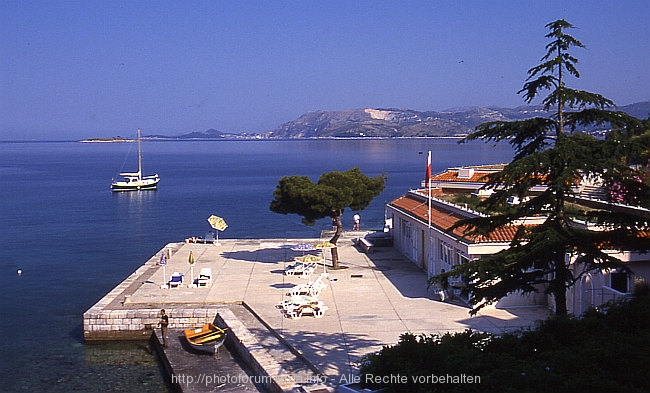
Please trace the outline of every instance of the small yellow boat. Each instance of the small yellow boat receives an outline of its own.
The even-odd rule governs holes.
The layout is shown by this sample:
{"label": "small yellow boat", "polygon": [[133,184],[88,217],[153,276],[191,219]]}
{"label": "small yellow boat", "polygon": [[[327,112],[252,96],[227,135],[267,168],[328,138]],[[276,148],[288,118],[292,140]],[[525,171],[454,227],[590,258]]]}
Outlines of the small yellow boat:
{"label": "small yellow boat", "polygon": [[206,352],[213,353],[224,344],[226,336],[226,330],[218,327],[211,323],[206,323],[202,328],[194,329],[188,329],[184,330],[185,337],[189,345],[196,350]]}

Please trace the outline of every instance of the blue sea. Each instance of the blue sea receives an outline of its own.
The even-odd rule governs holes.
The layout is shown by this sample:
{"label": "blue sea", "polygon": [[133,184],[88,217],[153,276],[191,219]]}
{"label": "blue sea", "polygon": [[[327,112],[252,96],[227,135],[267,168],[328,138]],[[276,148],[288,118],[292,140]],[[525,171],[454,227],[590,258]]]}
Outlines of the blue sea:
{"label": "blue sea", "polygon": [[[328,218],[311,227],[303,225],[299,216],[274,214],[268,209],[277,182],[282,176],[305,175],[316,181],[321,173],[358,167],[368,176],[387,175],[387,188],[361,215],[361,229],[379,229],[383,228],[385,203],[419,186],[425,174],[426,152],[431,149],[433,173],[451,166],[509,162],[513,153],[508,145],[495,146],[478,142],[459,145],[455,139],[415,139],[385,140],[366,139],[362,140],[316,140],[262,141],[240,140],[158,142],[142,142],[145,174],[159,173],[161,180],[158,190],[135,193],[114,193],[109,189],[110,181],[121,171],[137,171],[137,149],[134,143],[31,142],[0,142],[0,392],[53,392],[116,391],[164,392],[166,388],[154,356],[146,343],[117,343],[97,345],[83,345],[82,313],[169,242],[178,242],[190,236],[202,236],[210,229],[207,219],[212,213],[223,217],[230,226],[218,235],[222,238],[285,238],[318,237],[321,231],[332,227]],[[343,216],[344,229],[351,229],[353,212],[346,210]]]}

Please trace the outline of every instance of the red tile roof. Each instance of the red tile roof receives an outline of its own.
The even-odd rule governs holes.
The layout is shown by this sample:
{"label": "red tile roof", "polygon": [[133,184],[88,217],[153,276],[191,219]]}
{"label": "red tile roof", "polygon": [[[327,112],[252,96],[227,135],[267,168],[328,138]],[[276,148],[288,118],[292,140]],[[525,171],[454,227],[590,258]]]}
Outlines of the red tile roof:
{"label": "red tile roof", "polygon": [[[495,164],[493,165],[482,165],[457,168],[449,168],[445,171],[431,176],[431,181],[438,182],[460,182],[483,183],[485,182],[484,177],[489,174],[502,171],[506,164]],[[472,176],[465,177],[469,172]]]}
{"label": "red tile roof", "polygon": [[[458,238],[463,237],[463,228],[456,228],[450,232],[449,228],[461,219],[470,218],[470,214],[464,215],[454,209],[441,206],[437,204],[432,204],[431,213],[431,225]],[[413,216],[422,222],[426,225],[428,222],[428,204],[426,198],[421,199],[412,194],[406,194],[392,201],[390,205],[397,209]],[[507,226],[494,231],[487,236],[468,236],[464,239],[471,243],[479,243],[510,242],[514,237],[517,228],[514,226]]]}
{"label": "red tile roof", "polygon": [[[458,168],[449,168],[445,171],[431,176],[431,182],[448,183],[447,185],[453,187],[453,183],[486,183],[487,179],[486,176],[501,171],[505,168],[505,164],[496,164],[494,165],[487,165]],[[537,175],[537,177],[540,182],[539,186],[543,186],[547,176],[545,175]],[[576,187],[580,185],[583,179],[575,179],[574,184]],[[463,172],[465,176],[470,172],[472,176],[466,177],[460,174]],[[439,187],[444,184],[438,184]]]}
{"label": "red tile roof", "polygon": [[485,182],[484,176],[494,172],[478,171],[474,171],[471,177],[467,178],[463,177],[459,177],[459,170],[449,170],[438,174],[432,175],[431,182],[462,182],[481,183]]}

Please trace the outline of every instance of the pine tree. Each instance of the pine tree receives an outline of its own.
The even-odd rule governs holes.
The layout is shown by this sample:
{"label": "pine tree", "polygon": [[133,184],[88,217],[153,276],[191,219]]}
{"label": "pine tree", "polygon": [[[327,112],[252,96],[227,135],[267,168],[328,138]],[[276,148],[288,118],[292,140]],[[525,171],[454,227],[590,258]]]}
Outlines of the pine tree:
{"label": "pine tree", "polygon": [[[280,179],[274,194],[274,199],[270,205],[270,210],[276,213],[285,214],[297,214],[303,217],[302,222],[307,225],[314,225],[316,220],[330,216],[336,224],[336,230],[329,242],[335,245],[342,232],[342,226],[341,217],[345,208],[349,206],[352,210],[360,211],[368,207],[371,201],[383,191],[385,187],[386,176],[382,175],[372,178],[365,175],[357,168],[353,168],[344,172],[334,171],[322,174],[317,183],[312,182],[307,176],[286,176]],[[331,248],[333,268],[339,268],[337,248]]]}
{"label": "pine tree", "polygon": [[[455,266],[451,271],[432,278],[431,282],[438,282],[448,277],[464,276],[474,306],[472,313],[512,292],[530,293],[544,287],[546,292],[554,296],[556,315],[567,315],[566,290],[580,280],[587,271],[625,268],[620,261],[603,250],[650,250],[648,235],[649,218],[607,211],[575,212],[567,208],[575,196],[582,178],[602,179],[605,184],[620,184],[633,200],[642,201],[649,191],[646,184],[628,181],[639,177],[623,157],[637,154],[644,149],[638,145],[644,139],[639,137],[642,122],[621,112],[610,110],[614,105],[612,101],[598,94],[569,88],[564,84],[567,77],[579,78],[576,59],[569,49],[585,47],[582,43],[567,33],[573,26],[565,20],[558,20],[545,25],[550,31],[546,36],[549,40],[542,63],[530,69],[525,84],[519,92],[529,104],[544,91],[550,91],[541,103],[549,116],[509,122],[497,121],[482,124],[461,142],[479,139],[487,141],[511,143],[515,151],[513,159],[502,171],[488,176],[484,188],[494,192],[479,205],[490,215],[461,221],[456,226],[465,228],[465,236],[486,235],[505,226],[517,225],[517,232],[509,248],[466,264]],[[603,140],[580,131],[591,125],[609,125],[616,130]],[[523,225],[521,219],[531,216],[546,216],[542,224],[534,226]],[[598,230],[578,223],[581,218],[602,226]],[[510,196],[517,196],[523,203],[510,207],[506,202]],[[533,186],[544,191],[531,194]]]}

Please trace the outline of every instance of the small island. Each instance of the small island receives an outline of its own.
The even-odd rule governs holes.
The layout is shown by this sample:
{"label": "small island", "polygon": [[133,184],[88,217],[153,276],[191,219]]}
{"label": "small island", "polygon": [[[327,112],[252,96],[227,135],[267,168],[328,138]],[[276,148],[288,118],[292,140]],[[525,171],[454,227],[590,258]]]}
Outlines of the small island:
{"label": "small island", "polygon": [[101,138],[91,138],[82,140],[79,142],[90,143],[104,143],[123,142],[137,142],[137,140],[135,139],[130,139],[121,137],[117,136],[119,137]]}

